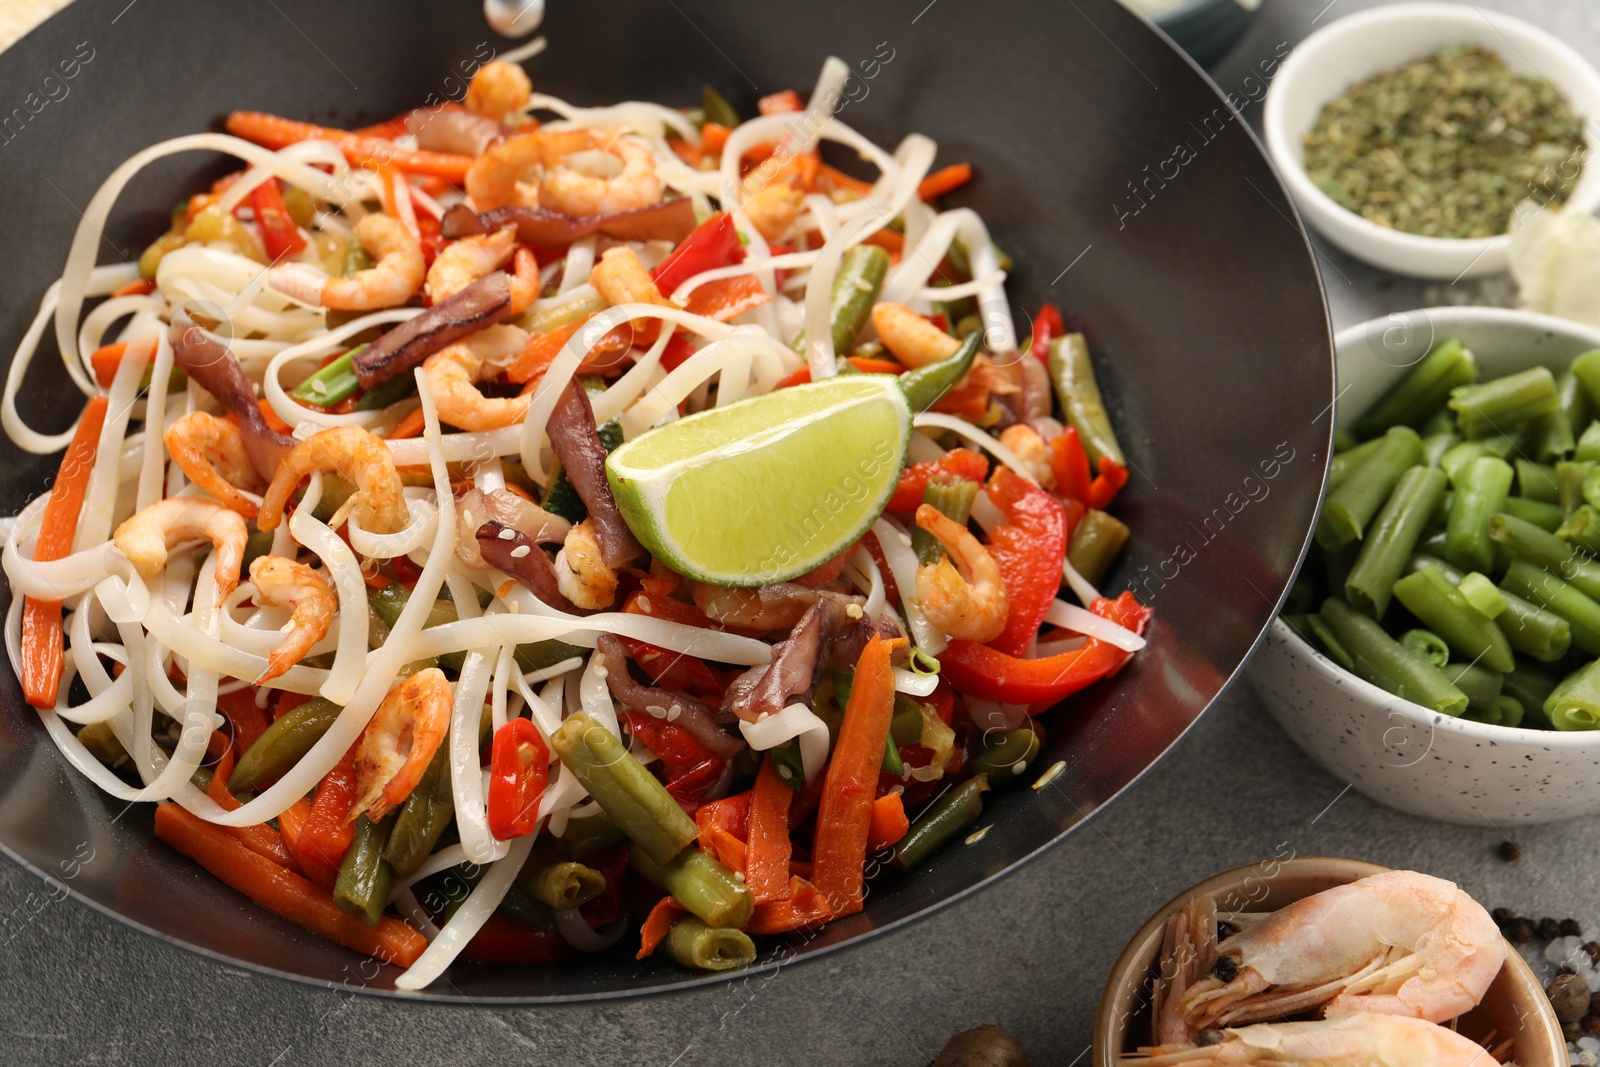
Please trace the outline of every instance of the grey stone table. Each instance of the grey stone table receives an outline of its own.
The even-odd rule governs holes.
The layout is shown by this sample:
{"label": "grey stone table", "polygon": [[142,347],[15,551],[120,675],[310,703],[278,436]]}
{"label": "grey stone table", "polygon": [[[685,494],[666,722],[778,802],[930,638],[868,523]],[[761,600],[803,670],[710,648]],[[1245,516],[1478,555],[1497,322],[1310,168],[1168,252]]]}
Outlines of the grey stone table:
{"label": "grey stone table", "polygon": [[[1154,909],[1192,883],[1219,870],[1275,856],[1325,854],[1418,867],[1458,881],[1482,900],[1537,914],[1586,915],[1600,890],[1600,819],[1517,831],[1524,858],[1508,864],[1496,857],[1502,833],[1423,822],[1377,806],[1320,770],[1277,729],[1245,685],[1225,695],[1187,741],[1122,799],[1056,849],[1014,876],[914,926],[820,961],[689,995],[584,1009],[500,1011],[401,1005],[293,985],[228,968],[127,929],[70,900],[45,907],[32,922],[9,924],[0,957],[0,1057],[5,1063],[254,1065],[499,1063],[697,1065],[926,1064],[953,1031],[993,1021],[1021,1037],[1038,1065],[1085,1063],[1102,982],[1127,939]],[[1317,253],[1336,325],[1348,325],[1384,312],[1441,303],[1503,302],[1510,294],[1504,279],[1448,288],[1389,278],[1324,247]],[[1269,0],[1241,44],[1212,71],[1220,86],[1244,99],[1260,96],[1253,73],[1322,22],[1374,4],[1374,0]],[[1490,5],[1550,28],[1600,61],[1600,9],[1587,0],[1496,0]],[[15,865],[0,862],[0,915],[28,908],[41,885]]]}

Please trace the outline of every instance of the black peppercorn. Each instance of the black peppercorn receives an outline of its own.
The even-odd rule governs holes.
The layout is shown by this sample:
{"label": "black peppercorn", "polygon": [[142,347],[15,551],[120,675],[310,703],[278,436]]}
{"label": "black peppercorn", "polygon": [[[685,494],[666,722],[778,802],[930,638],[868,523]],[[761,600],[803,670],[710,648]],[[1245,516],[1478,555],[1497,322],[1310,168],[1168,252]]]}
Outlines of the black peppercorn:
{"label": "black peppercorn", "polygon": [[1569,936],[1578,937],[1582,937],[1582,927],[1578,920],[1571,918],[1560,920],[1559,927],[1559,934],[1564,937]]}
{"label": "black peppercorn", "polygon": [[1574,974],[1557,974],[1548,985],[1546,991],[1556,1016],[1562,1023],[1574,1023],[1588,1013],[1590,990],[1582,978]]}
{"label": "black peppercorn", "polygon": [[1507,862],[1513,862],[1517,860],[1521,857],[1521,851],[1520,847],[1516,842],[1508,841],[1503,841],[1498,848],[1498,853],[1501,859]]}
{"label": "black peppercorn", "polygon": [[1499,927],[1504,928],[1508,923],[1517,918],[1516,914],[1512,909],[1505,907],[1494,908],[1491,914],[1492,918]]}
{"label": "black peppercorn", "polygon": [[1526,943],[1534,940],[1536,935],[1536,928],[1531,920],[1519,917],[1511,920],[1506,926],[1505,935],[1510,941],[1518,943]]}
{"label": "black peppercorn", "polygon": [[1549,941],[1553,940],[1560,935],[1560,923],[1553,918],[1546,917],[1538,920],[1537,927],[1537,933],[1540,940]]}
{"label": "black peppercorn", "polygon": [[1587,1034],[1600,1033],[1600,1015],[1591,1012],[1586,1014],[1580,1019],[1579,1024],[1580,1029]]}

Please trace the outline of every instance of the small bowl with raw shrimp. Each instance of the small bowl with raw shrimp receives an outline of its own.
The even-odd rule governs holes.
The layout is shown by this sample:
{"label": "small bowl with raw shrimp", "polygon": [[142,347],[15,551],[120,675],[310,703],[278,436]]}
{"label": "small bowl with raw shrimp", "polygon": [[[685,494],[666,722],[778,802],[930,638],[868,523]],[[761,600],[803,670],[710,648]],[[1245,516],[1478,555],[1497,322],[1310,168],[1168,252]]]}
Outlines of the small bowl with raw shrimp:
{"label": "small bowl with raw shrimp", "polygon": [[[1386,868],[1352,859],[1276,858],[1219,874],[1184,891],[1159,910],[1134,936],[1115,965],[1102,999],[1093,1038],[1093,1067],[1136,1067],[1143,1062],[1175,1067],[1204,1067],[1246,1061],[1211,1055],[1204,1046],[1150,1060],[1136,1054],[1156,1041],[1156,992],[1183,969],[1186,956],[1206,960],[1207,944],[1191,945],[1173,921],[1180,916],[1201,916],[1207,922],[1227,918],[1240,928],[1264,913],[1276,912],[1313,895],[1388,872]],[[1391,1049],[1410,1049],[1393,1064],[1452,1063],[1495,1064],[1488,1052],[1473,1054],[1472,1043],[1489,1050],[1509,1052],[1519,1067],[1567,1067],[1567,1047],[1559,1024],[1536,977],[1516,952],[1506,947],[1502,964],[1473,1007],[1448,1024],[1464,1040],[1436,1033],[1424,1024],[1391,1016],[1345,1015],[1337,1037],[1315,1039],[1360,1043],[1370,1033],[1387,1030]],[[1345,1048],[1341,1057],[1310,1059],[1287,1055],[1288,1060],[1320,1065],[1352,1062],[1391,1063],[1386,1059],[1355,1060]],[[1316,1013],[1285,1003],[1273,1025],[1314,1017]],[[1318,936],[1326,939],[1337,909],[1314,916]],[[1370,900],[1346,901],[1343,915],[1375,912]],[[1486,938],[1500,939],[1486,915],[1475,917]],[[1423,877],[1421,889],[1450,892],[1450,884]],[[1471,916],[1482,910],[1458,892],[1455,904]],[[1409,916],[1390,915],[1384,936],[1405,925]],[[1291,1030],[1277,1035],[1286,1053],[1300,1037]],[[1223,1057],[1236,1040],[1225,1039],[1210,1049]],[[1388,881],[1410,893],[1415,887],[1401,883],[1395,871]],[[1385,937],[1385,943],[1403,941],[1401,937]]]}

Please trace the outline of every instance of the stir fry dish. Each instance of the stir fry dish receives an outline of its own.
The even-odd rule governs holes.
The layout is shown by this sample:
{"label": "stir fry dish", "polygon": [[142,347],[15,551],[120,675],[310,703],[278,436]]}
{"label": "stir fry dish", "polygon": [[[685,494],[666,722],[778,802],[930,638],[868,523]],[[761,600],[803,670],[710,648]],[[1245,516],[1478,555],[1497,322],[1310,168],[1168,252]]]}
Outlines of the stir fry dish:
{"label": "stir fry dish", "polygon": [[[793,91],[766,97],[750,119],[710,89],[696,109],[637,102],[586,108],[534,91],[521,66],[500,60],[478,69],[463,100],[349,132],[254,112],[144,150],[114,170],[88,206],[67,258],[9,368],[0,419],[21,450],[65,454],[50,490],[4,524],[7,652],[27,700],[67,763],[116,799],[154,804],[155,835],[232,888],[302,928],[402,968],[400,989],[427,987],[456,959],[536,965],[608,948],[627,935],[691,968],[728,970],[756,959],[754,938],[810,929],[862,910],[868,877],[919,868],[981,817],[985,793],[1023,780],[1043,744],[1038,714],[1118,670],[1143,646],[1148,607],[1097,591],[1130,531],[1107,511],[1128,477],[1084,341],[1047,305],[1019,341],[1004,287],[1008,262],[972,209],[941,210],[937,201],[973,177],[965,163],[934,170],[935,143],[914,133],[888,152],[832,116],[849,68],[830,58],[809,103]],[[101,233],[127,182],[153,161],[188,152],[223,153],[243,166],[172,209],[171,225],[134,263],[96,265]],[[73,427],[55,435],[30,428],[16,397],[46,331],[86,401]],[[860,178],[823,161],[822,143],[843,147]]]}

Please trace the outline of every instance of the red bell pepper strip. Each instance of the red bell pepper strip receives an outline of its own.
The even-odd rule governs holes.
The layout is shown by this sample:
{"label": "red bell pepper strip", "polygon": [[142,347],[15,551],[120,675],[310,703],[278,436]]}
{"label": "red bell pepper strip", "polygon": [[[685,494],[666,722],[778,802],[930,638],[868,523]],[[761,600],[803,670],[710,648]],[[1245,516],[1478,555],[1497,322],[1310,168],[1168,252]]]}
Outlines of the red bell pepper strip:
{"label": "red bell pepper strip", "polygon": [[1005,628],[989,646],[1008,655],[1020,656],[1034,638],[1061,585],[1061,561],[1066,554],[1068,533],[1064,509],[1048,494],[1005,467],[998,467],[987,488],[988,496],[1006,516],[1007,522],[992,529],[988,549],[999,569],[1010,601]]}
{"label": "red bell pepper strip", "polygon": [[636,955],[636,959],[644,959],[652,954],[669,933],[673,924],[688,911],[673,896],[667,895],[661,898],[650,911],[641,927],[641,946]]}
{"label": "red bell pepper strip", "polygon": [[692,231],[652,273],[652,277],[661,293],[669,298],[683,282],[698,274],[732,264],[741,246],[736,228],[730,214],[719,212],[709,217]]}
{"label": "red bell pepper strip", "polygon": [[461,958],[472,962],[532,965],[560,962],[577,953],[555,929],[545,930],[529,926],[498,914],[492,914],[461,952]]}
{"label": "red bell pepper strip", "polygon": [[623,638],[623,642],[634,661],[651,679],[652,684],[672,690],[682,690],[698,696],[710,697],[720,707],[728,682],[721,674],[696,657],[664,649],[646,642]]}
{"label": "red bell pepper strip", "polygon": [[1044,303],[1033,323],[1033,335],[1031,353],[1042,362],[1048,362],[1048,347],[1051,340],[1065,334],[1065,327],[1061,312],[1052,304]]}
{"label": "red bell pepper strip", "polygon": [[231,727],[234,744],[239,754],[249,751],[269,725],[269,719],[265,708],[256,706],[256,689],[248,687],[217,696],[217,707]]}
{"label": "red bell pepper strip", "polygon": [[300,252],[307,247],[307,242],[286,207],[276,178],[269,178],[251,191],[250,200],[268,259],[274,261]]}
{"label": "red bell pepper strip", "polygon": [[1056,493],[1064,498],[1087,502],[1091,488],[1090,468],[1087,454],[1075,427],[1068,427],[1052,441],[1051,467],[1057,482]]}
{"label": "red bell pepper strip", "polygon": [[665,787],[667,791],[689,815],[696,814],[705,793],[722,778],[726,765],[725,761],[709,756],[681,775],[668,781]]}
{"label": "red bell pepper strip", "polygon": [[[1033,705],[1054,703],[1123,667],[1132,654],[1091,636],[1079,649],[1049,657],[1031,660],[1009,655],[990,647],[965,640],[954,640],[940,656],[941,676],[966,696],[1015,704]],[[1153,611],[1139,604],[1130,592],[1125,592],[1114,601],[1099,597],[1089,610],[1140,634]]]}
{"label": "red bell pepper strip", "polygon": [[873,805],[867,843],[868,854],[875,854],[898,843],[909,830],[910,822],[905,812],[901,792],[891,791],[878,798]]}
{"label": "red bell pepper strip", "polygon": [[1127,483],[1129,476],[1126,468],[1109,456],[1102,456],[1099,463],[1099,473],[1089,486],[1086,503],[1092,508],[1103,511]]}
{"label": "red bell pepper strip", "polygon": [[762,116],[792,112],[797,112],[803,110],[804,104],[801,98],[795,90],[787,89],[761,97],[758,101],[758,113]]}
{"label": "red bell pepper strip", "polygon": [[317,790],[301,835],[308,848],[328,858],[337,868],[354,838],[354,826],[346,822],[356,800],[355,745],[347,753],[322,781]]}
{"label": "red bell pepper strip", "polygon": [[972,481],[982,482],[988,474],[988,461],[978,453],[964,448],[958,448],[946,453],[941,459],[914,464],[903,471],[898,485],[887,506],[888,511],[913,512],[921,502],[928,480],[935,475],[953,476]]}
{"label": "red bell pepper strip", "polygon": [[285,845],[295,861],[296,866],[313,882],[329,890],[335,887],[340,866],[340,858],[327,855],[305,838],[304,829],[310,817],[311,804],[301,797],[281,813],[278,818],[279,829]]}
{"label": "red bell pepper strip", "polygon": [[509,721],[495,733],[492,747],[490,779],[487,802],[487,819],[492,835],[498,840],[509,840],[532,833],[537,826],[539,806],[549,778],[549,750],[531,719],[517,718]]}
{"label": "red bell pepper strip", "polygon": [[712,759],[711,753],[685,729],[677,724],[642,712],[626,711],[624,715],[631,734],[637,738],[661,760],[669,782],[674,782],[700,767],[702,763]]}
{"label": "red bell pepper strip", "polygon": [[767,302],[772,298],[756,277],[748,275],[711,280],[697,286],[687,296],[684,307],[688,312],[726,322],[749,310]]}
{"label": "red bell pepper strip", "polygon": [[697,824],[702,830],[714,826],[721,828],[742,841],[748,840],[753,790],[747,791],[707,802],[699,807],[694,817]]}

